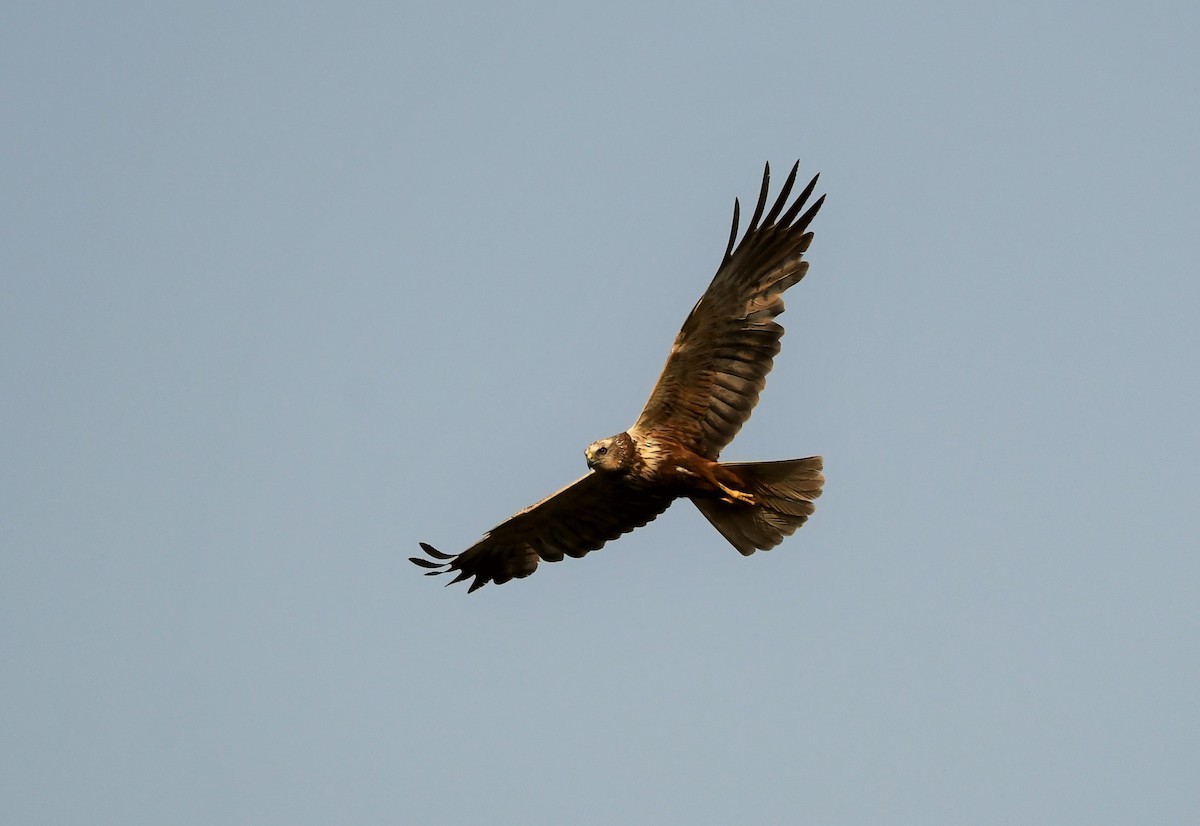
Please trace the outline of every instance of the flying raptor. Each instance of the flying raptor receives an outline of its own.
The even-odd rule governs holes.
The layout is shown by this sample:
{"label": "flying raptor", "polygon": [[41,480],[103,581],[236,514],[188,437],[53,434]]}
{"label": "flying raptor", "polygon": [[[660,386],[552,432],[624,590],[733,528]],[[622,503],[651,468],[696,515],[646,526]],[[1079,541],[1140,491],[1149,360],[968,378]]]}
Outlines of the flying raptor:
{"label": "flying raptor", "polygon": [[425,543],[419,543],[427,557],[410,558],[430,575],[453,573],[452,583],[472,579],[469,591],[533,574],[540,561],[555,562],[567,556],[579,557],[656,518],[677,498],[688,497],[715,528],[743,555],[772,548],[800,527],[812,513],[824,482],[821,457],[750,463],[719,463],[718,457],[752,413],[780,347],[783,328],[774,320],[784,311],[783,293],[805,276],[809,263],[802,259],[813,237],[808,227],[824,201],[824,195],[805,208],[816,185],[816,176],[792,201],[791,194],[799,166],[797,162],[768,210],[769,164],[765,168],[760,193],[746,232],[738,243],[739,205],[735,198],[732,227],[725,253],[713,280],[689,314],[675,340],[660,377],[636,423],[626,431],[590,444],[586,450],[587,475],[495,527],[473,546],[458,554],[446,554]]}

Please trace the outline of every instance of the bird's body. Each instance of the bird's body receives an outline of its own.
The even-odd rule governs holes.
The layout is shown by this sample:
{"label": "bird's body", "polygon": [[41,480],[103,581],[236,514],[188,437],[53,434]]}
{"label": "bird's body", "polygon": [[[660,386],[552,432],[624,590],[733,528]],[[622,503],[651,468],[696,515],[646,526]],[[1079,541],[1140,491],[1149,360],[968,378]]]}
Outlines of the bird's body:
{"label": "bird's body", "polygon": [[676,497],[750,497],[742,490],[744,483],[728,466],[696,454],[667,434],[650,432],[635,440],[627,431],[592,444],[585,453],[590,468],[599,473],[611,474],[630,486],[669,492]]}
{"label": "bird's body", "polygon": [[453,582],[474,578],[469,590],[529,575],[541,561],[559,561],[565,556],[580,556],[657,517],[674,499],[687,497],[742,554],[772,548],[806,521],[823,486],[821,457],[772,462],[721,463],[718,456],[750,416],[780,347],[783,328],[774,320],[784,309],[781,293],[804,277],[808,264],[802,257],[813,237],[807,228],[823,202],[823,196],[801,214],[816,184],[816,177],[784,212],[798,168],[797,163],[764,218],[770,173],[767,166],[753,219],[736,249],[739,207],[735,200],[733,226],[722,264],[709,287],[688,316],[673,345],[662,374],[637,422],[626,431],[593,443],[585,451],[589,473],[571,485],[501,523],[470,548],[455,556],[420,543],[429,558],[411,558],[431,574],[456,572]]}

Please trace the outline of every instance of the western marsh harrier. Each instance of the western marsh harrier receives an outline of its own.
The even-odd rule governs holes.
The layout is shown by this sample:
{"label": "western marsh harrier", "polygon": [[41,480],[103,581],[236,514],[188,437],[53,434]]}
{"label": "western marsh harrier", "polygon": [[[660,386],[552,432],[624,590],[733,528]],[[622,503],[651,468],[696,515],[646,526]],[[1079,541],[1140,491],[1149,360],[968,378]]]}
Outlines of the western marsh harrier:
{"label": "western marsh harrier", "polygon": [[755,463],[721,463],[716,460],[752,413],[780,347],[783,329],[774,319],[784,311],[783,292],[804,278],[809,263],[802,259],[813,237],[808,227],[824,201],[824,195],[805,210],[817,177],[788,205],[799,164],[795,164],[771,207],[766,210],[770,171],[766,166],[757,204],[745,234],[737,244],[739,205],[735,198],[732,227],[724,257],[710,285],[689,314],[673,344],[664,369],[636,423],[625,432],[592,443],[585,451],[589,473],[575,482],[493,528],[480,541],[458,555],[447,554],[421,542],[426,557],[410,558],[430,574],[455,573],[452,583],[472,578],[470,592],[492,581],[498,584],[533,573],[539,562],[581,556],[658,517],[676,498],[687,497],[728,541],[744,555],[774,547],[801,526],[812,513],[824,482],[821,457]]}

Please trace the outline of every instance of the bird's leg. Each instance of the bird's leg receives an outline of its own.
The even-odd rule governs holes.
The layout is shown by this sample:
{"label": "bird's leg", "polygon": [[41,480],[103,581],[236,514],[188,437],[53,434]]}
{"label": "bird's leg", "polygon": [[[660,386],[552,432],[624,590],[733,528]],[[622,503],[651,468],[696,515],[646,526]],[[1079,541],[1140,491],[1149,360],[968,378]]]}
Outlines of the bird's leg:
{"label": "bird's leg", "polygon": [[698,457],[697,468],[701,477],[708,483],[712,485],[724,495],[720,499],[729,505],[738,502],[750,505],[758,505],[757,501],[752,494],[741,491],[724,483],[720,477],[724,477],[729,480],[731,484],[740,485],[741,481],[736,475],[716,462],[703,460]]}
{"label": "bird's leg", "polygon": [[718,481],[716,481],[717,486],[727,495],[721,499],[729,504],[733,504],[735,500],[751,505],[756,505],[757,501],[752,494],[747,493],[730,488]]}

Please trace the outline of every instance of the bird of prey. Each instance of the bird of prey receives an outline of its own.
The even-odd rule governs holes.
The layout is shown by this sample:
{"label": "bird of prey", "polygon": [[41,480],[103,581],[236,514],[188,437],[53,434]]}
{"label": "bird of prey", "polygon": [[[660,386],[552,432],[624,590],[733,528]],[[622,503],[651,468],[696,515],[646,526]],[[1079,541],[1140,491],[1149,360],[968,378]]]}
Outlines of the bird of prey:
{"label": "bird of prey", "polygon": [[446,554],[425,543],[419,544],[427,556],[410,558],[430,575],[454,573],[450,584],[471,579],[469,591],[533,574],[539,563],[581,556],[656,518],[676,499],[685,496],[742,555],[772,548],[806,522],[823,487],[822,457],[751,463],[721,463],[717,458],[749,418],[779,351],[783,328],[774,320],[784,309],[782,294],[805,276],[809,263],[802,259],[813,237],[808,227],[824,201],[823,195],[805,209],[817,181],[816,177],[788,204],[799,166],[797,162],[768,210],[770,166],[765,167],[760,193],[749,226],[738,243],[739,205],[735,198],[732,227],[725,253],[713,280],[686,319],[673,344],[664,369],[636,423],[626,431],[590,444],[585,451],[588,474],[495,527],[473,546],[458,554]]}

